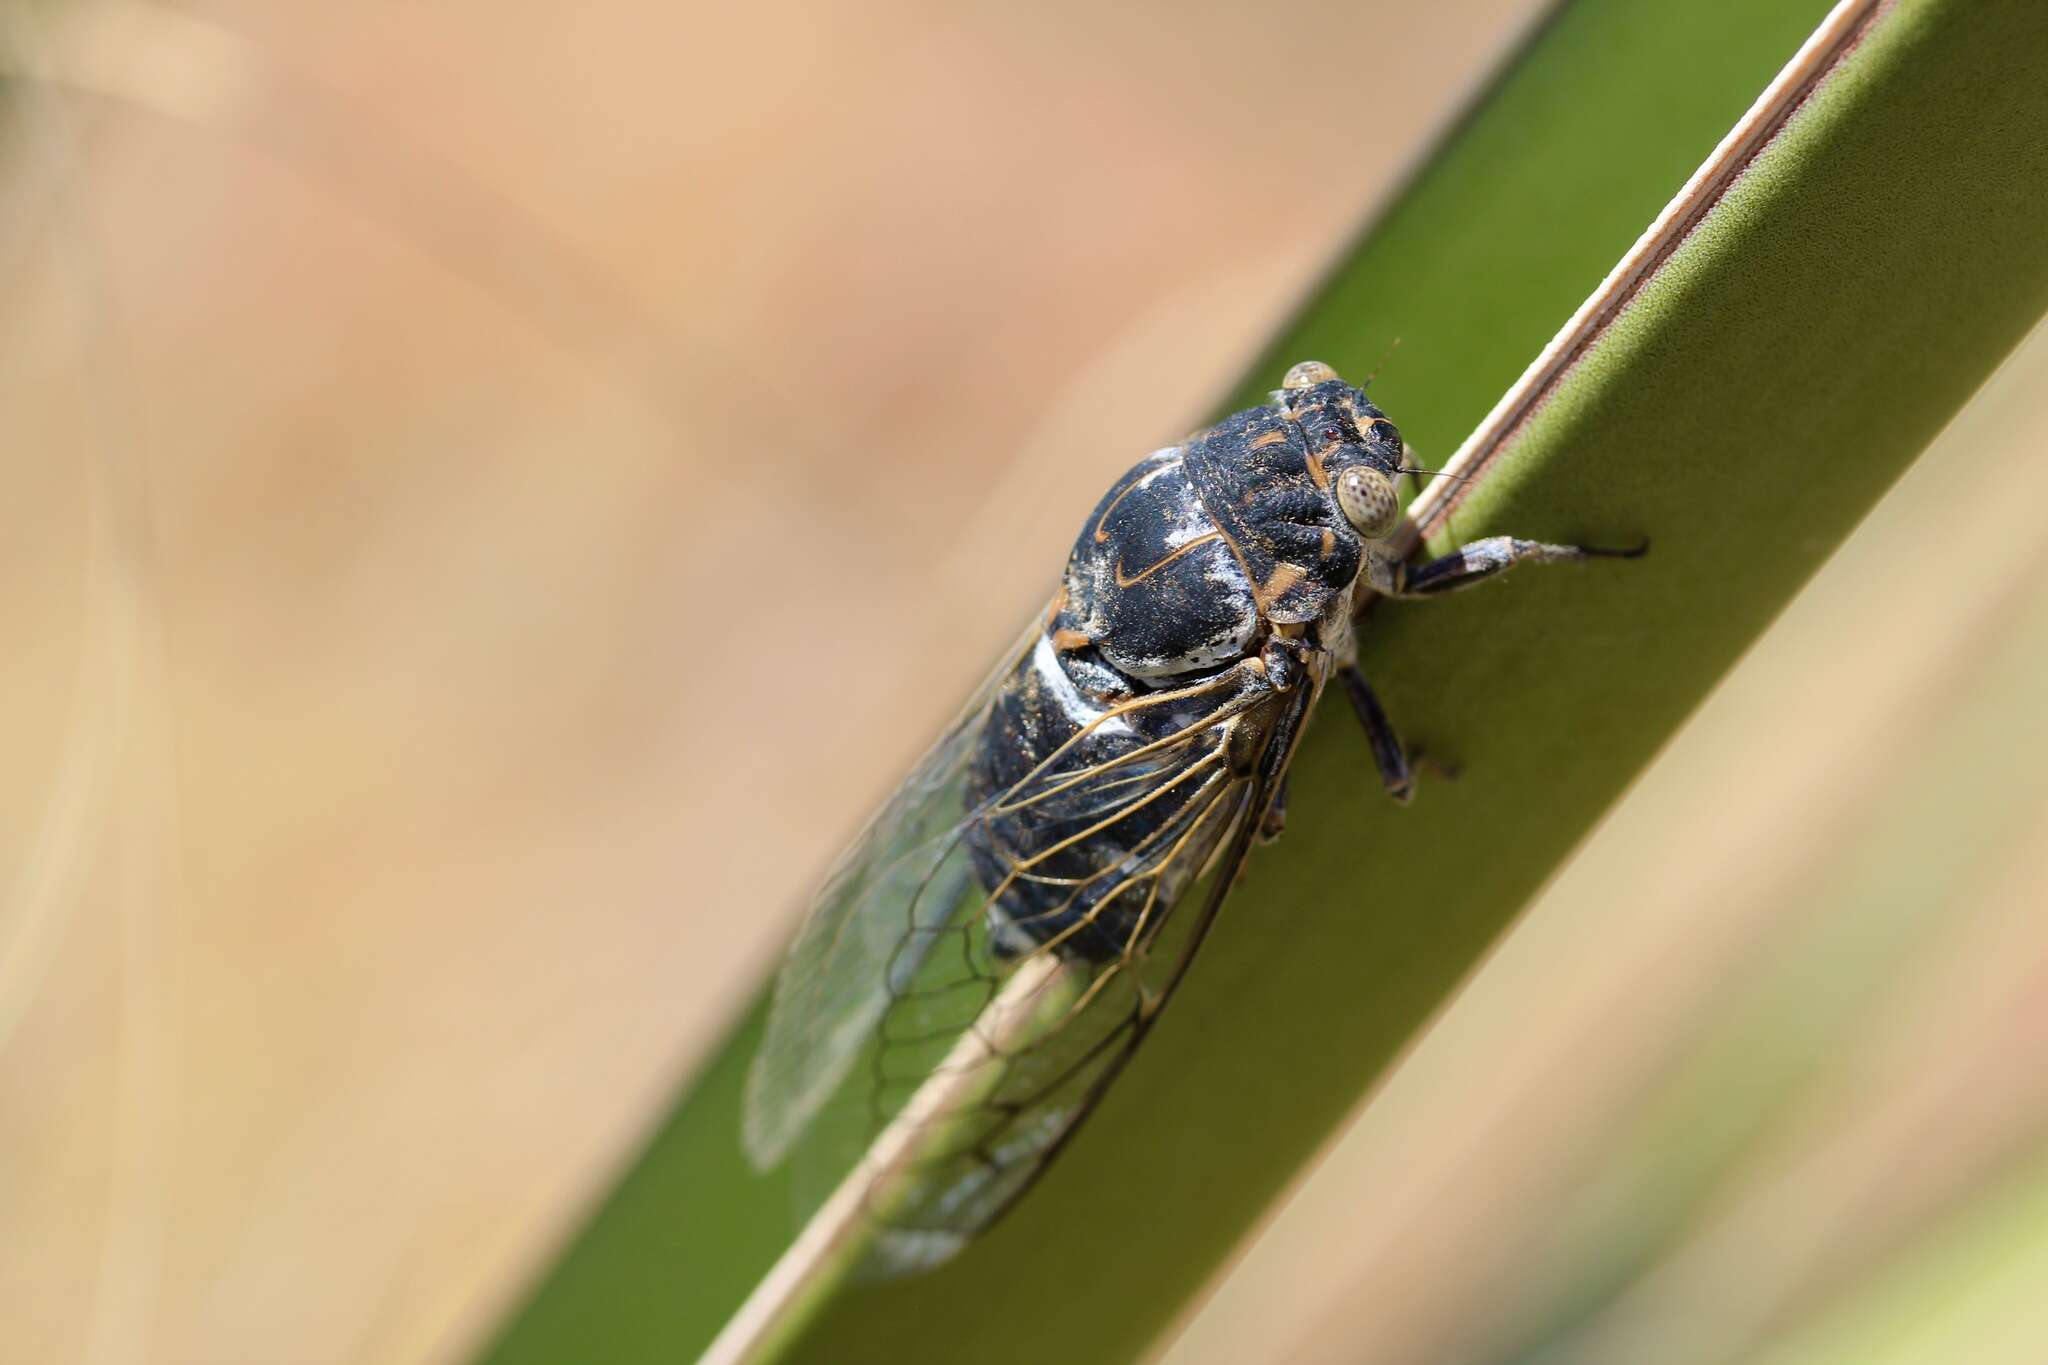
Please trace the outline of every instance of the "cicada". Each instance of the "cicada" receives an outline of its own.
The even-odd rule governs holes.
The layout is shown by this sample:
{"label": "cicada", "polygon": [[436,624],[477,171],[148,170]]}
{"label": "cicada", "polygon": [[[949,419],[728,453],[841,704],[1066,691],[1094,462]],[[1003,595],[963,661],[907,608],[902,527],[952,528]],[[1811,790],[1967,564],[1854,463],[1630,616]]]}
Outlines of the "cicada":
{"label": "cicada", "polygon": [[1270,399],[1139,461],[1112,485],[1080,529],[1052,603],[833,869],[784,963],[746,1092],[743,1141],[757,1166],[774,1166],[813,1129],[837,1129],[848,1151],[890,1129],[888,1179],[861,1186],[870,1272],[901,1273],[938,1263],[991,1223],[1042,1173],[1132,1056],[1172,996],[1254,844],[1281,832],[1288,768],[1310,714],[1334,677],[1366,733],[1381,783],[1400,802],[1412,793],[1411,760],[1355,663],[1352,610],[1362,588],[1394,599],[1432,597],[1483,581],[1519,564],[1632,553],[1492,536],[1420,565],[1396,553],[1406,446],[1386,414],[1323,363],[1300,363]]}

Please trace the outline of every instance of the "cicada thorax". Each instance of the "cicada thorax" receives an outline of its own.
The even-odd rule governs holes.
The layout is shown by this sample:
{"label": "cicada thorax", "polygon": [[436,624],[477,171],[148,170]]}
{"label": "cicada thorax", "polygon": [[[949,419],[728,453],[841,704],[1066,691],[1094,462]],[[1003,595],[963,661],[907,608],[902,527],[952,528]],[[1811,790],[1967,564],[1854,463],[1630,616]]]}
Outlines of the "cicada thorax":
{"label": "cicada thorax", "polygon": [[1270,623],[1304,623],[1323,616],[1356,579],[1364,553],[1363,543],[1345,518],[1331,490],[1346,465],[1363,463],[1389,474],[1398,468],[1402,450],[1399,433],[1358,389],[1333,381],[1283,393],[1277,406],[1241,411],[1192,439],[1184,449],[1188,478],[1241,562],[1261,617]]}
{"label": "cicada thorax", "polygon": [[1075,541],[1060,593],[1037,642],[998,693],[972,769],[969,795],[980,812],[966,836],[977,874],[989,896],[995,946],[1013,954],[1037,944],[1092,961],[1112,960],[1140,947],[1240,814],[1234,805],[1280,703],[1273,681],[1254,666],[1273,635],[1344,608],[1364,550],[1331,493],[1332,480],[1348,461],[1397,466],[1399,437],[1358,390],[1334,383],[1283,394],[1279,406],[1239,413],[1183,444],[1141,460],[1106,493]]}
{"label": "cicada thorax", "polygon": [[1162,684],[1227,665],[1255,650],[1261,623],[1258,605],[1242,561],[1190,478],[1187,447],[1176,447],[1141,460],[1106,493],[1075,541],[1049,627],[1055,648],[1067,655],[1091,651],[1128,683],[1141,687]]}

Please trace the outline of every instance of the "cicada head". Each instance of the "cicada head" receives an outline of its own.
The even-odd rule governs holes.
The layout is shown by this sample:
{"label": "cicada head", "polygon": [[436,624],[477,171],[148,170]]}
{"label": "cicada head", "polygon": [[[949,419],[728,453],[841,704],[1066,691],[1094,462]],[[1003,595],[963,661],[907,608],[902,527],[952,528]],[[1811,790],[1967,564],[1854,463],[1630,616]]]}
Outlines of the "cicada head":
{"label": "cicada head", "polygon": [[1305,458],[1312,482],[1333,500],[1345,523],[1363,540],[1378,540],[1390,536],[1399,525],[1401,511],[1394,481],[1402,467],[1405,446],[1398,430],[1360,388],[1346,384],[1326,363],[1305,360],[1289,370],[1278,396],[1279,406],[1299,427],[1306,445]]}

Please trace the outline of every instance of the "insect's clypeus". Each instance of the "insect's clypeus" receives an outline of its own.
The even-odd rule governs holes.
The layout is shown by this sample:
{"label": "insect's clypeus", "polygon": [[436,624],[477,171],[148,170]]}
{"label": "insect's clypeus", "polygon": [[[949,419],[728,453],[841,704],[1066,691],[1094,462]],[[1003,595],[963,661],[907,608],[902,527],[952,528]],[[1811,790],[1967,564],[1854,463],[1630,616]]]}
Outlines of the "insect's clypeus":
{"label": "insect's clypeus", "polygon": [[[869,1273],[901,1273],[937,1263],[994,1220],[1042,1171],[1130,1056],[1170,997],[1255,840],[1280,833],[1287,770],[1308,715],[1333,676],[1364,729],[1382,784],[1400,802],[1412,793],[1410,758],[1354,663],[1353,600],[1361,585],[1392,599],[1426,598],[1470,586],[1520,564],[1639,554],[1491,536],[1421,565],[1395,555],[1404,442],[1380,409],[1321,362],[1302,362],[1271,399],[1138,462],[1109,489],[1082,527],[1050,607],[836,866],[783,966],[747,1089],[743,1139],[755,1164],[767,1168],[797,1147],[834,1176],[896,1116],[889,1178],[864,1187]],[[1031,996],[1019,1005],[1005,989],[1030,968]]]}

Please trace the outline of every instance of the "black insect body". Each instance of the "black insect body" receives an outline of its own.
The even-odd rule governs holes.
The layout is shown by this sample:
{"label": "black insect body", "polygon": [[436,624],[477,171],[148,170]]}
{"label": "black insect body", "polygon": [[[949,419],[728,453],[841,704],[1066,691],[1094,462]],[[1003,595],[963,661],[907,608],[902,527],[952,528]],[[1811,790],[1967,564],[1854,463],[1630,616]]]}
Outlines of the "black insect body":
{"label": "black insect body", "polygon": [[[1242,411],[1185,444],[1143,459],[1109,490],[1078,537],[1046,628],[997,698],[971,767],[969,801],[991,810],[966,833],[1000,947],[1020,952],[1037,942],[1095,962],[1131,953],[1148,917],[1173,901],[1203,857],[1177,857],[1157,878],[1133,878],[1148,851],[1172,847],[1219,784],[1251,781],[1288,696],[1320,688],[1328,633],[1348,644],[1349,603],[1367,544],[1333,494],[1339,479],[1386,485],[1386,511],[1399,516],[1391,491],[1404,449],[1399,434],[1362,392],[1335,379],[1283,389],[1279,405]],[[1087,839],[1064,842],[1101,820],[1087,803],[1004,801],[1003,792],[1029,792],[1033,769],[1066,744],[1073,766],[1092,771],[1149,744],[1165,745],[1203,721],[1237,742],[1211,746],[1205,770],[1189,766],[1176,786]],[[1030,876],[1009,875],[1039,851],[1054,849]],[[1134,783],[1169,759],[1129,762]],[[1225,831],[1213,817],[1194,838],[1213,844]],[[1112,708],[1126,708],[1118,723],[1100,723]],[[1188,693],[1176,706],[1155,699]]]}
{"label": "black insect body", "polygon": [[[1001,1077],[947,1118],[947,1138],[878,1216],[885,1268],[912,1269],[944,1257],[1003,1210],[1039,1172],[1120,1069],[1174,989],[1256,835],[1279,832],[1279,794],[1301,729],[1332,673],[1343,683],[1388,791],[1405,801],[1411,785],[1407,756],[1354,663],[1351,613],[1358,584],[1390,597],[1427,597],[1482,581],[1514,565],[1617,553],[1495,536],[1418,567],[1394,556],[1404,447],[1399,433],[1366,395],[1314,361],[1293,367],[1275,398],[1137,463],[1105,495],[1076,538],[1060,590],[1043,620],[840,863],[790,954],[749,1084],[746,1140],[760,1165],[777,1160],[868,1053],[869,1077],[858,1089],[879,1125],[920,1077],[892,1073],[891,1057],[967,1025],[1021,961],[1051,953],[1087,982],[1075,1002],[1031,1043],[1003,1053]],[[1209,886],[1191,920],[1175,923],[1175,905],[1207,871]]]}

